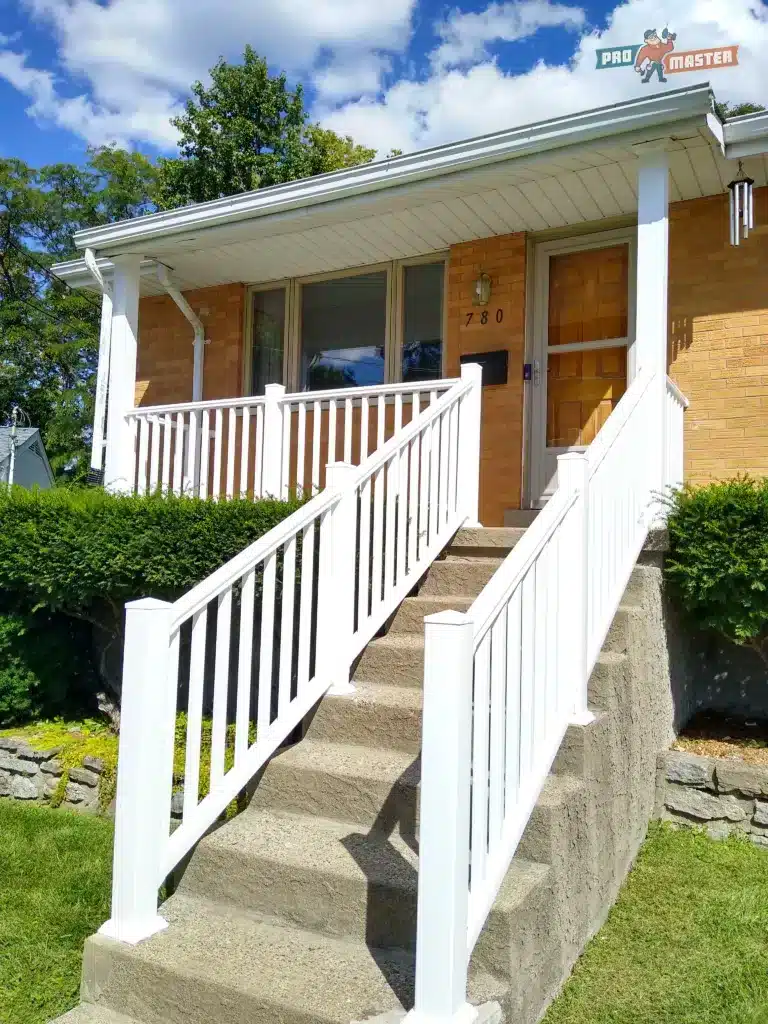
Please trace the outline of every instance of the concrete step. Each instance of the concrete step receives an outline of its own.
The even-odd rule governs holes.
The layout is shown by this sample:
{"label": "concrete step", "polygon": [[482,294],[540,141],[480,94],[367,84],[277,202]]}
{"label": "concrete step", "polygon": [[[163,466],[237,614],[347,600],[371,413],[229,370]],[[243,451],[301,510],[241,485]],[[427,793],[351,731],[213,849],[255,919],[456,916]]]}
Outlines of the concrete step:
{"label": "concrete step", "polygon": [[642,615],[642,609],[636,605],[622,604],[618,608],[610,627],[602,648],[603,652],[627,653],[629,645],[632,626]]}
{"label": "concrete step", "polygon": [[529,510],[509,509],[504,511],[504,526],[508,528],[527,528],[532,524],[539,513],[539,509]]}
{"label": "concrete step", "polygon": [[369,949],[366,945],[302,930],[225,905],[177,893],[160,910],[170,927],[133,947],[97,935],[85,942],[83,998],[101,1003],[149,1024],[345,1024],[413,1003],[413,955],[405,951]]}
{"label": "concrete step", "polygon": [[419,596],[465,596],[476,597],[486,585],[502,563],[503,558],[472,557],[460,557],[449,555],[445,558],[435,561],[431,566],[420,588]]}
{"label": "concrete step", "polygon": [[347,696],[326,695],[320,702],[305,733],[310,739],[396,750],[415,755],[420,754],[422,693],[420,688],[368,682],[355,682],[356,692]]}
{"label": "concrete step", "polygon": [[588,687],[588,697],[589,705],[601,708],[607,711],[613,711],[627,696],[627,689],[630,685],[630,666],[626,653],[619,651],[610,651],[603,651],[599,654],[591,674]]}
{"label": "concrete step", "polygon": [[50,1022],[50,1024],[143,1024],[134,1018],[117,1013],[103,1006],[82,1003],[74,1009]]}
{"label": "concrete step", "polygon": [[424,596],[406,598],[400,606],[389,628],[387,635],[392,636],[399,634],[417,634],[423,637],[424,633],[424,619],[427,615],[431,615],[447,610],[466,612],[474,600],[471,596]]}
{"label": "concrete step", "polygon": [[388,834],[396,828],[404,835],[418,835],[418,794],[420,766],[418,757],[406,752],[307,739],[273,758],[267,767],[255,791],[250,808],[306,814],[346,821],[365,830],[376,828]]}
{"label": "concrete step", "polygon": [[309,816],[250,809],[201,841],[177,891],[237,907],[245,911],[273,916],[295,927],[358,941],[375,947],[415,948],[418,865],[415,836],[406,841],[397,831],[387,836],[383,831],[363,832],[347,823]]}
{"label": "concrete step", "polygon": [[570,827],[570,811],[575,802],[586,790],[584,782],[572,776],[551,774],[546,780],[519,844],[517,853],[522,857],[538,863],[553,864],[557,861],[558,845]]}
{"label": "concrete step", "polygon": [[375,639],[367,645],[354,671],[353,680],[405,687],[421,687],[423,683],[424,655],[424,638],[423,633],[389,633],[383,637]]}
{"label": "concrete step", "polygon": [[593,770],[593,759],[595,744],[603,741],[609,724],[607,713],[592,707],[595,720],[588,725],[569,725],[552,767],[552,774],[571,776],[577,778],[585,778],[591,775]]}
{"label": "concrete step", "polygon": [[525,532],[525,528],[520,527],[516,528],[498,527],[496,528],[466,528],[459,530],[449,545],[449,553],[457,556],[474,557],[505,557],[519,541]]}

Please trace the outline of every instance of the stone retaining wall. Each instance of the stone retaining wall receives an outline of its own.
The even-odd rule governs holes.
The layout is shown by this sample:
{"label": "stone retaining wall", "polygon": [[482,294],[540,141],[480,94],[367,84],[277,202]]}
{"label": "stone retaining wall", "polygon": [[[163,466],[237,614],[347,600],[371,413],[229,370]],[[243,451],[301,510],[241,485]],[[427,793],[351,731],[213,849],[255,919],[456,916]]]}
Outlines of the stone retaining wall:
{"label": "stone retaining wall", "polygon": [[[34,750],[19,739],[0,737],[0,796],[26,801],[34,800],[48,802],[59,788],[64,770],[57,756],[59,748],[43,752]],[[99,812],[99,785],[104,763],[99,759],[85,756],[82,767],[69,769],[69,777],[61,806],[93,813]]]}
{"label": "stone retaining wall", "polygon": [[711,758],[682,751],[670,750],[659,755],[657,763],[657,785],[656,814],[659,818],[680,824],[704,826],[711,837],[719,839],[736,832],[748,834],[755,843],[768,848],[768,767],[754,766],[737,759]]}

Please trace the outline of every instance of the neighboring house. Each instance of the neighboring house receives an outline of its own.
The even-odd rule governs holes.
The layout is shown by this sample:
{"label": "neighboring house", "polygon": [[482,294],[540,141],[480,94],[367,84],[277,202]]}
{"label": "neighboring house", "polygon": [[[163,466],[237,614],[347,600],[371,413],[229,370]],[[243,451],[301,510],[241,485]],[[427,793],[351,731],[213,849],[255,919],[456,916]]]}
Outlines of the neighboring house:
{"label": "neighboring house", "polygon": [[0,485],[11,483],[22,487],[47,489],[54,486],[54,477],[46,455],[40,431],[36,428],[16,428],[15,437],[11,427],[0,427]]}
{"label": "neighboring house", "polygon": [[[83,994],[87,1004],[69,1020],[113,1020],[113,1010],[145,1021],[349,1021],[414,1002],[416,1022],[470,1021],[470,1004],[497,998],[516,1022],[535,1021],[604,915],[642,838],[652,808],[656,753],[668,745],[674,729],[656,569],[636,566],[664,486],[768,469],[768,113],[719,121],[710,87],[697,85],[344,171],[80,232],[76,239],[87,258],[53,268],[74,286],[104,290],[93,466],[114,490],[171,490],[207,496],[316,493],[298,513],[172,605],[142,601],[128,611],[112,918],[86,948]],[[168,836],[174,713],[168,699],[180,681],[188,700],[186,783],[179,827]],[[754,228],[737,248],[730,242],[728,186],[742,161],[754,184]],[[201,716],[212,692],[211,792],[199,800]],[[201,841],[224,807],[264,769],[250,810]],[[157,913],[158,886],[195,846],[178,893]],[[225,769],[225,726],[235,721],[233,766]],[[272,758],[303,721],[307,739]]]}

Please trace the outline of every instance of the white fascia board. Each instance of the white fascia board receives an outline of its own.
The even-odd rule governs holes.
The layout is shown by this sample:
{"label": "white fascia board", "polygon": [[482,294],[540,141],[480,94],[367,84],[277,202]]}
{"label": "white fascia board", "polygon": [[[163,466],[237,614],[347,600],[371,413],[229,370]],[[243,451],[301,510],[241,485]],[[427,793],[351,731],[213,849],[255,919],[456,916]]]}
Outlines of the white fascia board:
{"label": "white fascia board", "polygon": [[[55,264],[51,267],[51,272],[66,282],[73,288],[88,289],[98,292],[99,288],[83,258]],[[145,258],[140,265],[140,274],[142,278],[155,278],[157,269],[157,261]],[[111,281],[114,265],[112,261],[103,257],[96,260],[97,266],[106,282]],[[158,284],[158,293],[162,293],[162,287]]]}
{"label": "white fascia board", "polygon": [[729,159],[739,159],[768,152],[768,112],[758,112],[727,120],[724,125],[725,156]]}
{"label": "white fascia board", "polygon": [[470,140],[443,146],[392,159],[240,194],[234,196],[77,232],[74,239],[78,247],[115,252],[135,251],[143,245],[178,234],[293,210],[467,170],[496,162],[534,155],[641,130],[651,130],[665,124],[710,114],[714,102],[710,85],[706,83],[500,132]]}

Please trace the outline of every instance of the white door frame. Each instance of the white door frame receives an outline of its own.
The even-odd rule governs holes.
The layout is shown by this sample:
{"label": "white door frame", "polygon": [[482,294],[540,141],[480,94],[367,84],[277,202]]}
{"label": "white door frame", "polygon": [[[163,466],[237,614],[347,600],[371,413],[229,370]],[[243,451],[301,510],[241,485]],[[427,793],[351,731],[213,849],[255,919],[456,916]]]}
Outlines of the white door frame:
{"label": "white door frame", "polygon": [[[540,509],[554,490],[547,487],[551,473],[547,466],[546,451],[548,323],[549,293],[549,262],[552,255],[609,247],[624,243],[629,245],[629,258],[628,335],[626,339],[609,339],[602,347],[614,347],[625,342],[628,351],[627,384],[633,379],[635,372],[635,318],[637,227],[630,227],[536,243],[534,247],[532,340],[531,353],[532,372],[531,389],[531,411],[528,458],[528,506]],[[600,343],[557,346],[557,352],[599,347]],[[552,456],[570,450],[584,451],[583,447],[548,449]]]}

